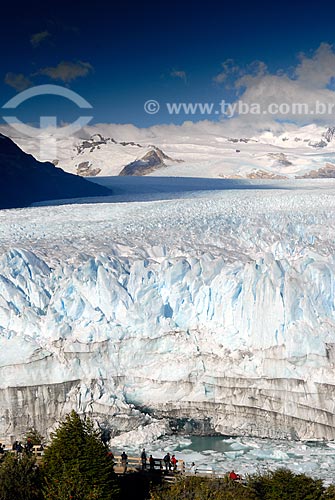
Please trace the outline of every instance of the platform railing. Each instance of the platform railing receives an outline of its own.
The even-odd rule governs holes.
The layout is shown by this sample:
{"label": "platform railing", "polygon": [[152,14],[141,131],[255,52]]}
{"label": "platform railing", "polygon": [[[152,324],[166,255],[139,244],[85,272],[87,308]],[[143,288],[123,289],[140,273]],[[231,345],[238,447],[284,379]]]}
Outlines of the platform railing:
{"label": "platform railing", "polygon": [[[40,462],[42,459],[44,451],[43,447],[40,445],[33,445],[32,449],[31,450],[31,455],[35,457],[37,462]],[[22,453],[19,453],[15,450],[12,449],[12,445],[9,445],[5,443],[1,444],[4,445],[4,452],[3,456],[6,454],[16,455],[20,455]],[[22,454],[24,451],[24,446],[23,449]],[[1,454],[0,457],[1,459]]]}
{"label": "platform railing", "polygon": [[154,461],[151,467],[150,466],[148,458],[145,464],[145,469],[140,457],[128,456],[126,463],[122,462],[122,456],[118,455],[114,457],[114,470],[117,474],[121,474],[127,471],[136,471],[141,470],[154,471],[158,471],[170,473],[185,474],[185,462],[179,458],[177,463],[175,469],[172,464],[167,469],[163,458],[153,458]]}

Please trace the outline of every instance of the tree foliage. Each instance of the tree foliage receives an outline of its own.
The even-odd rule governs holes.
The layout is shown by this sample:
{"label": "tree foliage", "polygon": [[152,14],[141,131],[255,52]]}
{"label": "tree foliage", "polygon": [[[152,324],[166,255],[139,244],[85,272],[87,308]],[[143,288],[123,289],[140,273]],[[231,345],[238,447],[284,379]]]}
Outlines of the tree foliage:
{"label": "tree foliage", "polygon": [[316,480],[303,474],[295,474],[287,469],[279,469],[261,476],[256,475],[251,477],[248,482],[249,486],[255,493],[258,500],[320,500],[323,498],[324,488],[321,480]]}
{"label": "tree foliage", "polygon": [[166,485],[154,489],[151,493],[150,500],[236,500],[240,499],[247,500],[257,500],[257,498],[253,492],[246,486],[239,483],[228,480],[227,478],[223,479],[216,479],[197,477],[185,477],[170,485]]}
{"label": "tree foliage", "polygon": [[21,458],[13,455],[7,455],[2,461],[0,465],[0,500],[40,500],[43,498],[42,493],[41,475],[40,470],[37,466],[34,458],[31,457],[24,454]]}
{"label": "tree foliage", "polygon": [[39,445],[43,443],[44,443],[45,439],[40,432],[33,427],[30,427],[25,434],[25,440],[26,442],[29,438],[30,439],[33,445]]}
{"label": "tree foliage", "polygon": [[107,454],[107,449],[100,439],[99,432],[94,429],[93,422],[88,418],[82,420],[76,412],[72,411],[60,425],[52,436],[51,444],[46,449],[43,461],[46,482],[45,495],[46,500],[60,500],[72,498],[74,500],[113,500],[118,498],[118,489],[112,463]]}
{"label": "tree foliage", "polygon": [[335,500],[335,486],[331,485],[326,489],[323,485],[321,480],[311,478],[303,474],[296,474],[286,469],[278,469],[275,471],[266,473],[261,475],[259,474],[247,477],[243,484],[237,483],[226,478],[218,479],[195,477],[183,477],[174,483],[152,488],[151,493],[150,500]]}
{"label": "tree foliage", "polygon": [[335,485],[330,485],[325,492],[323,498],[322,496],[322,500],[335,500]]}

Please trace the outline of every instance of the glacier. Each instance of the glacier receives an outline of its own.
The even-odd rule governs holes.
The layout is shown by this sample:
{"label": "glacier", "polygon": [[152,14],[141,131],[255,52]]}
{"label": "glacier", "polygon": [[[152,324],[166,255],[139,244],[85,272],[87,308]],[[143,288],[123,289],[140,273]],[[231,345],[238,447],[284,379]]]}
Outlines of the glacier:
{"label": "glacier", "polygon": [[188,434],[218,434],[286,439],[335,439],[335,304],[334,300],[335,182],[331,180],[297,182],[254,182],[252,189],[230,189],[178,194],[175,199],[144,202],[75,204],[0,211],[0,436],[18,436],[30,425],[48,433],[59,419],[72,409],[90,414],[100,425],[110,427],[113,437],[123,432],[131,442],[139,428],[152,439],[176,431]]}

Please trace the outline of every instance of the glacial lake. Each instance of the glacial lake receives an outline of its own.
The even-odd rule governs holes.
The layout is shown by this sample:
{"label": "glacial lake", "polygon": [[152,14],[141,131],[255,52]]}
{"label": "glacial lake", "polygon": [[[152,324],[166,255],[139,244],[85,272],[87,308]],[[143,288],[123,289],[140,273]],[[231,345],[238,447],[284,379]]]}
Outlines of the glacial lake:
{"label": "glacial lake", "polygon": [[[192,436],[168,436],[160,439],[151,444],[144,444],[148,457],[151,453],[154,457],[161,458],[168,452],[174,453],[178,459],[184,460],[188,467],[194,461],[199,470],[227,472],[233,469],[243,475],[272,470],[282,467],[286,467],[297,473],[304,473],[313,477],[323,479],[325,484],[335,483],[335,442],[293,441],[276,440],[247,437],[238,437],[210,436],[206,437]],[[143,448],[135,445],[124,448],[128,454],[133,456],[140,453]],[[124,450],[112,450],[117,453]]]}

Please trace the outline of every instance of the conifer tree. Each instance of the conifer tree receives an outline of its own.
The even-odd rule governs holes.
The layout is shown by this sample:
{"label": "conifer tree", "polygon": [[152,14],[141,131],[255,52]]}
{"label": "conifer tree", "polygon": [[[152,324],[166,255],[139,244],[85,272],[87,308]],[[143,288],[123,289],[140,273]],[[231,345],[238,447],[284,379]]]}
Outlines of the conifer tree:
{"label": "conifer tree", "polygon": [[60,500],[72,498],[74,500],[113,500],[118,498],[118,491],[117,480],[113,470],[112,463],[107,453],[108,449],[102,442],[98,431],[95,430],[92,420],[88,418],[83,419],[73,410],[53,433],[51,443],[46,449],[43,461],[46,480],[45,496],[46,500]]}
{"label": "conifer tree", "polygon": [[43,500],[42,491],[41,487],[42,483],[40,470],[37,466],[34,458],[24,454],[19,457],[11,455],[7,455],[1,462],[0,467],[0,500]]}

